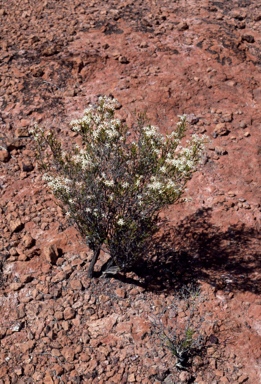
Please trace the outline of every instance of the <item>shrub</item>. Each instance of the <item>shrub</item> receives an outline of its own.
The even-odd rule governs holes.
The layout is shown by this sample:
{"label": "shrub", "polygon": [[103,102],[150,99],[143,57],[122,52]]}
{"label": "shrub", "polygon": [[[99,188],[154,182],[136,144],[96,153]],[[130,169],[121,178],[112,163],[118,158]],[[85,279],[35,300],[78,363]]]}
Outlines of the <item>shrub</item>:
{"label": "shrub", "polygon": [[118,101],[112,97],[99,97],[96,105],[91,105],[85,110],[82,118],[71,122],[71,129],[79,134],[83,143],[79,146],[73,144],[66,151],[53,132],[46,132],[37,126],[34,131],[41,168],[44,172],[44,179],[65,208],[69,217],[77,226],[93,253],[93,257],[89,270],[89,276],[93,276],[93,270],[102,246],[105,245],[111,257],[112,262],[122,271],[129,271],[145,252],[152,237],[158,229],[159,215],[161,209],[177,201],[201,158],[205,137],[192,136],[185,146],[180,145],[184,136],[186,125],[185,116],[181,116],[177,125],[170,135],[162,136],[157,127],[147,124],[144,118],[139,117],[135,126],[130,131],[126,124],[115,116],[115,111],[118,107]]}

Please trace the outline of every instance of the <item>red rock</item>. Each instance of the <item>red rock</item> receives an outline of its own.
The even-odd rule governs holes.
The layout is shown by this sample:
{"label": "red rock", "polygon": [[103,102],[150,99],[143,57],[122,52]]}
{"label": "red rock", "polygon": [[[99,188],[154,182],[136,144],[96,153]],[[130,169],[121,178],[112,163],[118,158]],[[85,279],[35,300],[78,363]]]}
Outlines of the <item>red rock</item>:
{"label": "red rock", "polygon": [[134,341],[138,341],[143,339],[147,334],[151,332],[151,330],[150,323],[145,320],[142,318],[138,317],[134,317],[132,320],[133,324],[131,332],[132,338],[133,336]]}
{"label": "red rock", "polygon": [[89,354],[85,353],[81,353],[79,359],[81,360],[79,361],[88,362],[91,358],[91,356]]}
{"label": "red rock", "polygon": [[136,382],[136,378],[134,373],[133,373],[129,375],[128,378],[128,382],[133,383],[131,382]]}
{"label": "red rock", "polygon": [[10,160],[10,155],[7,149],[6,149],[2,147],[0,147],[0,162],[8,162],[9,158]]}
{"label": "red rock", "polygon": [[184,31],[188,29],[189,29],[189,27],[187,23],[188,22],[182,22],[178,24],[177,27],[178,31]]}
{"label": "red rock", "polygon": [[22,230],[24,226],[24,225],[21,221],[20,219],[14,219],[16,220],[11,220],[9,224],[9,225],[11,232],[18,232]]}
{"label": "red rock", "polygon": [[16,291],[20,290],[23,286],[23,284],[21,283],[12,283],[9,285],[9,289],[12,291]]}
{"label": "red rock", "polygon": [[0,368],[0,378],[6,378],[8,373],[8,367],[5,365],[1,365]]}
{"label": "red rock", "polygon": [[64,347],[61,351],[62,355],[64,356],[67,361],[72,362],[74,360],[75,352],[73,347]]}
{"label": "red rock", "polygon": [[249,375],[244,374],[240,376],[237,380],[238,383],[241,384],[247,382],[248,382],[249,377],[247,376]]}
{"label": "red rock", "polygon": [[54,381],[51,373],[49,372],[48,371],[45,375],[44,380],[45,383],[50,384],[54,384]]}
{"label": "red rock", "polygon": [[189,382],[191,378],[191,374],[188,372],[184,371],[179,374],[179,378],[182,383],[187,383]]}
{"label": "red rock", "polygon": [[82,285],[80,280],[72,280],[71,279],[70,284],[71,289],[76,290],[80,290],[82,289]]}
{"label": "red rock", "polygon": [[42,253],[46,260],[52,264],[55,265],[59,256],[58,250],[55,244],[51,244],[51,245],[46,246],[42,249]]}
{"label": "red rock", "polygon": [[75,310],[73,308],[69,307],[68,307],[64,310],[63,315],[65,320],[69,320],[75,317]]}
{"label": "red rock", "polygon": [[223,136],[228,134],[229,132],[225,123],[220,123],[216,125],[214,130],[214,134],[217,136]]}
{"label": "red rock", "polygon": [[30,135],[28,131],[27,124],[26,125],[26,126],[17,127],[15,131],[15,135],[17,138],[24,137],[29,137],[29,135]]}
{"label": "red rock", "polygon": [[30,234],[26,234],[22,239],[24,247],[28,249],[32,247],[34,245],[35,241]]}
{"label": "red rock", "polygon": [[99,334],[103,334],[106,332],[110,332],[113,327],[116,323],[118,318],[118,315],[117,314],[113,314],[111,315],[106,317],[106,318],[93,321],[88,324],[88,328],[91,335],[94,337]]}
{"label": "red rock", "polygon": [[119,334],[124,333],[124,334],[129,333],[131,332],[132,324],[132,322],[130,321],[128,322],[119,322],[116,326],[116,330]]}
{"label": "red rock", "polygon": [[35,345],[35,341],[34,340],[30,340],[26,342],[21,344],[18,346],[19,348],[22,352],[22,353],[31,352],[33,349]]}
{"label": "red rock", "polygon": [[123,298],[127,297],[126,296],[126,292],[125,290],[121,288],[117,288],[115,291],[115,293],[118,297]]}
{"label": "red rock", "polygon": [[67,278],[68,274],[66,272],[62,271],[59,272],[55,275],[52,277],[52,281],[53,283],[57,283],[63,281],[65,281]]}
{"label": "red rock", "polygon": [[58,364],[54,364],[52,368],[53,371],[54,369],[56,376],[61,376],[63,374],[64,370],[62,366]]}

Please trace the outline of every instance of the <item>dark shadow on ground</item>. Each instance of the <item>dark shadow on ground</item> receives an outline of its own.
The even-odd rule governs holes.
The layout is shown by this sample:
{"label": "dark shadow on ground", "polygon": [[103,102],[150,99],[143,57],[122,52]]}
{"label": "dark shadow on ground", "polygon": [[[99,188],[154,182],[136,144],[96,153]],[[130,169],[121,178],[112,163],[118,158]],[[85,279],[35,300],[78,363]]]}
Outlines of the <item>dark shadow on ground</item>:
{"label": "dark shadow on ground", "polygon": [[156,291],[164,291],[169,292],[178,290],[190,283],[195,283],[199,280],[207,282],[219,289],[226,289],[230,291],[249,291],[255,293],[261,293],[261,278],[260,235],[257,230],[243,226],[230,226],[226,232],[211,223],[212,209],[200,209],[196,213],[185,218],[176,228],[166,227],[163,234],[152,245],[148,257],[143,260],[135,270],[136,275],[144,282],[146,289]]}

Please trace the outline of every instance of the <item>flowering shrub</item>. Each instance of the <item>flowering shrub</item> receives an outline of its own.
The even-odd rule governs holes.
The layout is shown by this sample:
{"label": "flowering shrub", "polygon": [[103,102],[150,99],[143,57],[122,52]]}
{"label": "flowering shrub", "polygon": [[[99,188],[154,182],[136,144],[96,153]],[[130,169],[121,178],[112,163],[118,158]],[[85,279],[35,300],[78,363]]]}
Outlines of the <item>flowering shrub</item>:
{"label": "flowering shrub", "polygon": [[71,129],[81,135],[82,145],[73,145],[65,151],[55,135],[36,127],[34,131],[41,166],[45,173],[44,179],[67,210],[67,214],[77,226],[94,253],[89,272],[90,278],[102,245],[106,246],[112,261],[122,272],[132,268],[143,254],[157,229],[160,209],[177,201],[181,194],[187,181],[191,176],[200,159],[205,138],[193,135],[185,147],[181,146],[181,140],[184,136],[185,128],[185,116],[181,116],[176,128],[170,135],[163,136],[155,126],[145,125],[143,119],[138,119],[136,126],[130,132],[123,122],[115,117],[115,111],[118,106],[117,100],[111,97],[99,97],[97,105],[91,105],[85,110],[82,118],[71,122]]}

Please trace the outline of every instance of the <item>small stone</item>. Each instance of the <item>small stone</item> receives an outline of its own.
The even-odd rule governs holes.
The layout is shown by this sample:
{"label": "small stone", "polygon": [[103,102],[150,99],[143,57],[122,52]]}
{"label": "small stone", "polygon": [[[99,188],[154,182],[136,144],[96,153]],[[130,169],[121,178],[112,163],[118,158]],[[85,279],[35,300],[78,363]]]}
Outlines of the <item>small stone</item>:
{"label": "small stone", "polygon": [[189,27],[187,23],[188,22],[180,22],[177,26],[177,30],[180,31],[184,31],[188,29],[189,29]]}
{"label": "small stone", "polygon": [[222,383],[226,384],[229,383],[228,379],[224,376],[220,378],[220,383],[224,384]]}
{"label": "small stone", "polygon": [[18,232],[22,230],[24,226],[24,225],[21,221],[20,219],[14,219],[16,220],[11,220],[9,225],[10,227],[11,232]]}
{"label": "small stone", "polygon": [[180,373],[179,377],[180,381],[184,383],[188,383],[189,382],[191,378],[191,374],[188,372],[184,371]]}
{"label": "small stone", "polygon": [[214,137],[227,135],[229,132],[229,130],[227,128],[225,123],[218,123],[215,128],[213,134]]}
{"label": "small stone", "polygon": [[12,283],[9,285],[9,289],[12,291],[17,291],[23,287],[23,284],[21,283]]}
{"label": "small stone", "polygon": [[53,265],[55,265],[59,256],[58,250],[56,245],[54,244],[47,246],[43,248],[42,253],[46,260]]}
{"label": "small stone", "polygon": [[243,35],[241,39],[242,42],[246,41],[246,42],[250,43],[254,43],[255,41],[254,36],[250,35]]}
{"label": "small stone", "polygon": [[148,43],[146,41],[142,41],[144,42],[141,42],[139,46],[141,47],[139,48],[147,48],[148,47]]}
{"label": "small stone", "polygon": [[65,320],[69,320],[75,317],[75,310],[73,308],[69,307],[68,307],[64,310],[63,315]]}
{"label": "small stone", "polygon": [[29,172],[33,171],[34,167],[34,165],[29,161],[25,161],[27,162],[22,162],[22,167],[21,167],[23,172]]}
{"label": "small stone", "polygon": [[243,129],[247,128],[247,125],[245,121],[241,121],[239,125],[239,127]]}
{"label": "small stone", "polygon": [[232,122],[233,120],[233,113],[224,113],[223,115],[222,113],[222,118],[224,122]]}
{"label": "small stone", "polygon": [[23,353],[25,353],[32,350],[33,349],[35,345],[35,341],[34,340],[30,340],[26,342],[19,345],[20,349]]}
{"label": "small stone", "polygon": [[131,383],[136,381],[135,376],[135,374],[133,373],[129,375],[128,378],[128,382],[130,382]]}
{"label": "small stone", "polygon": [[22,240],[23,242],[24,247],[28,249],[32,247],[33,245],[34,247],[35,242],[35,238],[34,240],[30,234],[26,234],[23,238]]}
{"label": "small stone", "polygon": [[220,156],[224,156],[225,155],[229,153],[224,149],[221,147],[215,147],[215,150],[216,154]]}
{"label": "small stone", "polygon": [[91,358],[90,355],[84,352],[80,354],[79,360],[84,362],[88,362]]}
{"label": "small stone", "polygon": [[3,364],[0,368],[0,378],[6,378],[7,376],[8,371],[8,367],[4,365]]}
{"label": "small stone", "polygon": [[63,312],[59,311],[56,311],[54,314],[54,318],[57,320],[63,320],[64,316],[63,318]]}
{"label": "small stone", "polygon": [[58,349],[54,349],[56,348],[52,349],[51,354],[51,355],[55,357],[59,357],[61,354],[60,350]]}
{"label": "small stone", "polygon": [[196,125],[199,121],[200,120],[199,117],[198,117],[193,114],[189,114],[191,115],[187,115],[186,120],[186,121],[192,125]]}
{"label": "small stone", "polygon": [[221,377],[225,376],[224,375],[224,372],[221,370],[215,370],[215,372],[214,372],[216,376]]}
{"label": "small stone", "polygon": [[213,334],[211,334],[208,339],[211,344],[218,344],[219,342],[218,338]]}
{"label": "small stone", "polygon": [[137,317],[133,319],[133,323],[131,333],[134,340],[135,341],[139,341],[143,339],[144,339],[145,336],[151,332],[150,323],[148,322],[144,319]]}
{"label": "small stone", "polygon": [[121,56],[119,51],[118,50],[114,50],[114,52],[113,50],[111,54],[112,56],[115,60],[119,59],[120,55]]}
{"label": "small stone", "polygon": [[247,382],[249,378],[246,374],[244,374],[240,376],[237,380],[238,384],[241,384]]}
{"label": "small stone", "polygon": [[66,280],[68,275],[66,272],[62,271],[58,272],[55,276],[53,276],[51,281],[54,283],[56,283]]}
{"label": "small stone", "polygon": [[47,384],[54,384],[54,382],[50,372],[47,372],[45,375],[44,379],[44,383]]}
{"label": "small stone", "polygon": [[66,360],[70,361],[70,362],[74,360],[75,352],[73,347],[64,347],[61,351],[62,354]]}
{"label": "small stone", "polygon": [[52,368],[52,370],[54,370],[57,376],[58,376],[62,375],[64,371],[63,367],[62,367],[58,364],[54,364]]}
{"label": "small stone", "polygon": [[248,131],[244,133],[244,137],[249,137],[250,135],[250,131],[249,133]]}
{"label": "small stone", "polygon": [[82,284],[80,280],[78,280],[74,279],[76,280],[72,280],[71,279],[70,284],[71,289],[76,290],[81,290],[82,288]]}
{"label": "small stone", "polygon": [[14,373],[19,376],[21,376],[23,373],[23,369],[20,367],[18,367],[14,369]]}
{"label": "small stone", "polygon": [[128,64],[129,63],[128,59],[124,56],[119,56],[118,61],[122,64]]}
{"label": "small stone", "polygon": [[29,275],[21,275],[20,280],[22,284],[25,284],[30,282],[34,279],[33,276]]}
{"label": "small stone", "polygon": [[0,147],[0,162],[8,162],[9,158],[10,160],[10,155],[8,151],[6,151],[8,150],[2,147]]}
{"label": "small stone", "polygon": [[27,127],[27,123],[26,122],[26,126],[23,126],[16,128],[15,132],[15,136],[18,138],[23,137],[29,137],[30,135],[30,134]]}
{"label": "small stone", "polygon": [[118,297],[123,298],[127,297],[126,296],[126,293],[124,289],[120,288],[117,288],[115,291],[115,293]]}

